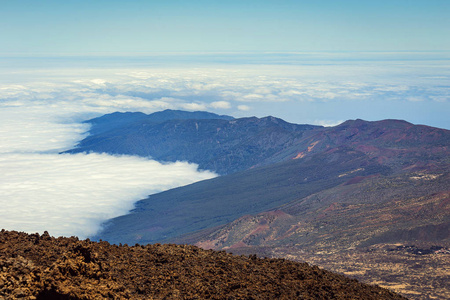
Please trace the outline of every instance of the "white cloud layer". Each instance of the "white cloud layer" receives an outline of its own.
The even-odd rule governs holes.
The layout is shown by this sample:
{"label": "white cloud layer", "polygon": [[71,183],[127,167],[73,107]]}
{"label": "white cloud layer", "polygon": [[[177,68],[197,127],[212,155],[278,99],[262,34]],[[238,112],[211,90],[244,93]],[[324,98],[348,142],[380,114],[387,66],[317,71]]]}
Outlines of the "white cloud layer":
{"label": "white cloud layer", "polygon": [[137,157],[123,156],[117,157],[104,154],[78,154],[74,155],[42,154],[22,154],[0,154],[0,227],[11,230],[17,230],[29,232],[42,232],[46,230],[53,236],[72,236],[87,237],[96,233],[101,223],[110,218],[125,214],[132,208],[135,201],[145,198],[149,194],[213,177],[211,172],[198,172],[196,165],[180,162],[169,164],[163,164]]}
{"label": "white cloud layer", "polygon": [[[425,65],[422,61],[394,62],[377,61],[376,59],[366,61],[325,62],[313,64],[287,65],[224,65],[220,68],[213,67],[181,68],[144,67],[140,69],[128,69],[124,67],[113,69],[94,68],[86,70],[68,70],[21,72],[16,71],[14,76],[20,79],[15,81],[0,73],[0,80],[4,79],[5,84],[0,85],[0,107],[22,107],[26,104],[33,106],[47,106],[50,110],[59,109],[61,113],[70,113],[75,110],[81,113],[87,112],[98,115],[115,111],[140,111],[148,113],[164,109],[205,110],[239,116],[251,114],[257,116],[276,115],[289,121],[299,123],[310,123],[317,119],[347,119],[360,117],[371,120],[383,118],[383,112],[373,108],[378,100],[390,107],[388,117],[426,123],[425,116],[442,110],[442,106],[449,105],[450,94],[448,61],[431,61]],[[340,104],[339,116],[334,116],[332,111],[328,111],[325,116],[321,107],[327,104]],[[367,110],[357,112],[353,111],[354,103],[363,103]],[[294,118],[292,108],[296,108],[299,112]],[[428,107],[428,112],[424,113],[423,107]]]}
{"label": "white cloud layer", "polygon": [[239,105],[237,106],[238,110],[243,111],[249,111],[251,108],[249,106],[245,105]]}
{"label": "white cloud layer", "polygon": [[92,154],[61,155],[57,152],[71,148],[86,135],[87,125],[75,121],[90,114],[98,114],[95,107],[86,107],[80,104],[83,100],[75,101],[39,102],[23,100],[23,105],[5,106],[0,108],[0,186],[0,228],[30,232],[42,232],[46,230],[56,236],[62,235],[86,237],[96,233],[101,223],[110,218],[125,214],[133,207],[133,203],[151,194],[211,177],[215,175],[208,172],[198,172],[196,165],[186,163],[164,164],[136,157],[116,156]]}
{"label": "white cloud layer", "polygon": [[336,126],[344,122],[344,120],[315,120],[312,124],[316,125],[320,125],[326,127],[331,127]]}
{"label": "white cloud layer", "polygon": [[229,102],[225,101],[216,101],[211,103],[210,102],[210,107],[217,109],[227,109],[231,108],[231,104]]}
{"label": "white cloud layer", "polygon": [[44,105],[32,108],[32,104],[22,107],[0,107],[0,153],[21,152],[56,152],[64,150],[73,145],[86,135],[86,131],[90,128],[87,124],[83,124],[71,122],[65,123],[63,116],[57,116],[52,108],[48,108]]}

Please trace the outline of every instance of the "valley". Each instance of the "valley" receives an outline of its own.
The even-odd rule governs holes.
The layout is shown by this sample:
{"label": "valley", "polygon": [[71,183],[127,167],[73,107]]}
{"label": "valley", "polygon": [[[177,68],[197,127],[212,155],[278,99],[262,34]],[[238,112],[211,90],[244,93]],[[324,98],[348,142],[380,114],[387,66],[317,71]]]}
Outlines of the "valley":
{"label": "valley", "polygon": [[375,284],[393,291],[411,299],[446,299],[450,297],[450,293],[448,284],[450,275],[449,264],[450,251],[448,247],[425,254],[412,253],[404,249],[396,250],[400,247],[431,250],[434,246],[424,245],[420,248],[395,244],[376,244],[370,247],[346,250],[333,249],[321,251],[303,251],[293,247],[278,248],[272,253],[272,257],[285,257],[296,261],[307,262],[312,265],[316,265],[322,268],[348,276],[369,284]]}

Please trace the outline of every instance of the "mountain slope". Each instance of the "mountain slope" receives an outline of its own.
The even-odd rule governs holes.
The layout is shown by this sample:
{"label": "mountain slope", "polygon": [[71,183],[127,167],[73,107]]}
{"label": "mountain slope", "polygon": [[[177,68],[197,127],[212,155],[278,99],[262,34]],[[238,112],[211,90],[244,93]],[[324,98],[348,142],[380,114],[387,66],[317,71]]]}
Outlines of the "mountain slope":
{"label": "mountain slope", "polygon": [[300,197],[273,210],[251,215],[244,216],[226,225],[196,233],[178,239],[177,242],[187,242],[218,250],[258,247],[285,247],[299,245],[304,249],[313,249],[319,251],[370,246],[381,243],[408,243],[427,242],[439,244],[450,245],[450,169],[431,172],[418,172],[397,174],[385,176],[380,174],[367,176],[361,175],[352,178],[347,176],[344,183],[304,197]]}
{"label": "mountain slope", "polygon": [[230,120],[234,119],[233,117],[224,115],[219,115],[212,113],[199,111],[191,112],[176,110],[171,110],[167,109],[167,110],[156,112],[148,115],[140,112],[117,112],[101,116],[84,122],[92,125],[89,131],[91,136],[106,132],[144,120],[148,122],[159,123],[170,120],[204,119],[217,119]]}
{"label": "mountain slope", "polygon": [[256,253],[261,256],[270,257],[282,257],[318,265],[323,268],[347,275],[367,283],[377,284],[390,289],[412,299],[445,299],[450,298],[448,264],[450,257],[450,167],[438,167],[383,175],[355,176],[344,175],[348,180],[341,184],[293,201],[268,211],[243,216],[227,224],[191,233],[169,240],[169,242],[194,244],[205,249],[225,250],[240,254]]}
{"label": "mountain slope", "polygon": [[[158,242],[190,232],[230,222],[244,215],[275,208],[289,202],[338,185],[355,176],[368,176],[374,174],[387,174],[391,172],[390,168],[381,165],[374,161],[368,161],[361,152],[334,151],[332,155],[325,153],[315,154],[310,160],[293,160],[223,176],[189,185],[153,195],[136,203],[136,208],[127,215],[116,218],[107,222],[98,238],[116,243],[123,242],[133,244],[137,242],[144,243]],[[347,176],[340,176],[344,173],[351,173]]]}
{"label": "mountain slope", "polygon": [[229,120],[229,117],[199,112],[193,113],[174,111],[166,111],[146,116],[138,113],[117,113],[87,121],[92,124],[90,136],[80,142],[77,147],[68,153],[85,152],[100,152],[145,156],[160,161],[174,161],[181,160],[197,163],[201,169],[208,169],[223,175],[297,158],[302,158],[342,146],[364,153],[370,158],[376,158],[383,164],[393,164],[396,168],[402,165],[408,166],[414,163],[422,164],[428,161],[439,161],[446,158],[450,142],[449,131],[431,127],[411,124],[401,120],[386,120],[374,122],[359,120],[351,120],[335,127],[327,128],[317,126],[292,124],[273,117],[259,118],[245,118]]}
{"label": "mountain slope", "polygon": [[[349,120],[337,126],[327,128],[314,126],[290,124],[273,117],[227,120],[167,120],[161,123],[139,121],[135,123],[117,127],[105,133],[93,135],[80,143],[80,148],[73,150],[149,155],[158,160],[186,160],[227,175],[154,195],[137,203],[136,208],[130,214],[108,221],[97,237],[117,243],[137,243],[170,242],[195,244],[202,247],[272,257],[282,257],[315,263],[324,267],[392,288],[414,299],[425,299],[424,293],[443,298],[448,297],[448,261],[447,250],[450,245],[450,206],[450,131],[396,120],[369,122],[361,120]],[[412,254],[406,249],[416,249]]]}
{"label": "mountain slope", "polygon": [[[258,213],[273,209],[285,209],[287,204],[321,192],[330,193],[332,189],[354,178],[355,182],[375,176],[379,181],[390,180],[388,175],[396,176],[417,172],[445,174],[450,163],[449,152],[450,132],[442,129],[413,125],[405,121],[393,120],[370,122],[359,120],[348,121],[335,127],[329,128],[290,124],[272,117],[262,118],[248,118],[232,120],[169,120],[138,131],[145,125],[141,122],[113,130],[107,139],[100,135],[92,137],[100,147],[112,148],[125,139],[125,148],[129,150],[133,136],[137,146],[149,152],[160,153],[174,160],[190,157],[189,161],[202,161],[205,166],[227,166],[220,170],[232,171],[238,165],[243,171],[154,195],[137,203],[136,208],[130,214],[108,221],[98,237],[112,242],[145,243],[162,241],[200,230],[231,222],[244,215]],[[328,208],[332,203],[322,201],[312,205],[302,206],[302,210],[309,212]],[[392,195],[405,192],[404,188],[395,186],[381,188],[380,193]],[[347,185],[349,192],[356,191],[359,185]],[[89,147],[89,138],[80,143],[91,149],[97,149],[93,146]],[[364,199],[355,197],[354,203],[360,205]],[[439,185],[441,192],[445,192],[445,182]],[[427,214],[424,218],[428,222],[431,216]]]}
{"label": "mountain slope", "polygon": [[344,146],[350,149],[362,152],[370,158],[376,158],[380,163],[390,165],[397,169],[402,166],[410,166],[415,163],[423,164],[431,161],[436,162],[444,161],[448,163],[448,156],[450,144],[450,131],[443,129],[420,125],[414,125],[405,121],[397,120],[385,120],[372,122],[356,119],[358,120],[350,120],[334,127],[324,128],[320,130],[315,130],[303,138],[295,141],[293,145],[282,154],[285,157],[290,157],[303,158],[313,154]]}
{"label": "mountain slope", "polygon": [[[92,124],[91,135],[80,142],[77,148],[67,151],[68,153],[89,152],[136,155],[152,158],[159,161],[173,161],[182,160],[197,163],[200,169],[207,169],[222,174],[228,174],[271,162],[270,158],[277,153],[291,146],[294,140],[298,139],[311,130],[321,128],[317,126],[291,124],[277,118],[269,117],[259,119],[254,117],[231,120],[227,118],[205,113],[206,117],[195,119],[200,113],[183,115],[184,119],[178,118],[180,113],[175,114],[167,112],[164,119],[156,113],[144,118],[140,115],[128,117],[124,114],[114,114],[87,121]],[[123,119],[132,119],[133,121],[124,123]],[[118,119],[117,124],[113,121]]]}

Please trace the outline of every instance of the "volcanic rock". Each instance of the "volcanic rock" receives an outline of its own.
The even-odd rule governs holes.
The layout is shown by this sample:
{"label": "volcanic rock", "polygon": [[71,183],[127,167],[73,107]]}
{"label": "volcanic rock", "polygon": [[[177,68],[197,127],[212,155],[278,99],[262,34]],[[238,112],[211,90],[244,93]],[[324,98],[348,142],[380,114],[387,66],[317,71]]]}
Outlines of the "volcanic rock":
{"label": "volcanic rock", "polygon": [[298,263],[282,259],[258,258],[254,255],[248,256],[236,256],[223,251],[203,250],[194,246],[162,244],[148,245],[144,246],[112,245],[107,242],[93,242],[76,238],[50,237],[47,232],[42,235],[1,230],[0,235],[0,299],[136,299],[405,299],[381,287],[362,284],[355,280],[323,270],[305,263]]}

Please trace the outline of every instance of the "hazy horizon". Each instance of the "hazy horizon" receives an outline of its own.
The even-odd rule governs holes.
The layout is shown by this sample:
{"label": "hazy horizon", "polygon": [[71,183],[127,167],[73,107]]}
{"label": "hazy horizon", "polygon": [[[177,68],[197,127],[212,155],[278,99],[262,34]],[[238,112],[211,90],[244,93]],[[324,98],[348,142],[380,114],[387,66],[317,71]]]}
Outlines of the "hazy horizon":
{"label": "hazy horizon", "polygon": [[[109,56],[57,56],[53,57],[29,56],[0,57],[0,79],[3,84],[0,91],[3,106],[8,106],[12,99],[19,99],[20,93],[42,94],[37,84],[54,86],[48,97],[54,99],[56,94],[66,97],[75,95],[62,95],[61,86],[70,85],[76,94],[80,87],[92,89],[101,98],[106,96],[127,98],[127,105],[115,104],[118,111],[124,110],[150,112],[167,108],[191,110],[207,110],[217,113],[226,113],[236,117],[253,116],[261,117],[272,115],[293,123],[331,125],[350,119],[364,119],[370,121],[386,119],[401,119],[412,123],[450,129],[450,122],[447,116],[449,110],[450,90],[450,52],[381,52],[340,51],[336,52],[264,53],[212,53],[180,54],[176,53]],[[18,85],[25,90],[19,92]]]}

